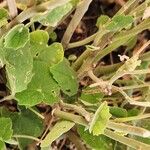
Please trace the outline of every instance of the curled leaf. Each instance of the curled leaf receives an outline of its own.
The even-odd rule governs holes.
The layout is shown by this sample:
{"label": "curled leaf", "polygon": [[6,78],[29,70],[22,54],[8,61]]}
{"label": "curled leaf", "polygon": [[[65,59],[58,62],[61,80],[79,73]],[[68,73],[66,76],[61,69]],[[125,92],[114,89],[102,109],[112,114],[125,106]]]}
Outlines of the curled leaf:
{"label": "curled leaf", "polygon": [[108,107],[106,102],[103,102],[97,110],[93,117],[92,121],[90,123],[89,131],[93,133],[93,135],[98,135],[103,134],[108,122],[110,117],[111,117],[111,114],[109,112],[109,107]]}
{"label": "curled leaf", "polygon": [[75,124],[75,123],[68,121],[60,121],[59,123],[58,121],[55,125],[47,135],[43,141],[41,143],[41,147],[45,147],[49,146],[52,142],[58,138],[63,134],[71,129]]}

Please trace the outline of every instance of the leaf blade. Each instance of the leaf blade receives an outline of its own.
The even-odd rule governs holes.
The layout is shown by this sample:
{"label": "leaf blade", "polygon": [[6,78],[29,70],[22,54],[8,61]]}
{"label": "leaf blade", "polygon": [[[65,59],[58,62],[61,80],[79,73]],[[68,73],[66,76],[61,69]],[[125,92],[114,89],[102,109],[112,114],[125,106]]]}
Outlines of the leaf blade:
{"label": "leaf blade", "polygon": [[41,143],[41,147],[47,147],[48,146],[55,140],[63,134],[71,129],[75,124],[75,123],[68,121],[64,120],[64,121],[57,122],[50,132],[48,133],[46,137]]}

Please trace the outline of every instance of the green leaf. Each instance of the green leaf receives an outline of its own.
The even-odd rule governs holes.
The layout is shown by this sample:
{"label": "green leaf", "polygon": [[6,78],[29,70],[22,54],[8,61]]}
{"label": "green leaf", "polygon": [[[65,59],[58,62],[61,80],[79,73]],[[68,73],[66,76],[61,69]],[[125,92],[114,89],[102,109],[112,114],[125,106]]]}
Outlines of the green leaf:
{"label": "green leaf", "polygon": [[45,62],[48,66],[52,66],[57,64],[61,62],[63,60],[64,54],[63,48],[62,44],[58,43],[54,43],[52,44],[46,48],[45,49],[45,50],[40,53],[37,57],[38,60]]}
{"label": "green leaf", "polygon": [[127,110],[119,107],[117,107],[113,106],[115,107],[110,107],[110,112],[113,116],[118,117],[127,117],[128,113]]}
{"label": "green leaf", "polygon": [[0,140],[0,150],[6,150],[5,143],[4,142]]}
{"label": "green leaf", "polygon": [[0,141],[6,141],[10,139],[11,139],[11,137],[13,133],[12,126],[12,122],[10,118],[6,118],[2,117],[0,119],[0,130],[1,128],[0,133]]}
{"label": "green leaf", "polygon": [[13,49],[4,49],[5,51],[6,67],[7,79],[9,88],[10,87],[12,94],[14,94],[18,92],[20,92],[26,89],[29,82],[30,82],[33,75],[32,71],[33,65],[33,59],[30,50],[28,46],[25,46],[25,47],[16,51]]}
{"label": "green leaf", "polygon": [[7,48],[11,48],[16,50],[20,48],[24,47],[29,40],[29,29],[22,24],[18,24],[20,25],[17,25],[14,27],[8,32],[4,38],[5,42],[4,40],[4,47]]}
{"label": "green leaf", "polygon": [[59,121],[59,123],[58,121],[47,135],[43,141],[41,143],[41,147],[45,147],[49,146],[52,142],[58,138],[63,134],[70,130],[75,124],[75,123],[68,121]]}
{"label": "green leaf", "polygon": [[[19,108],[20,112],[10,112],[7,110],[3,108],[1,111],[2,115],[7,117],[9,116],[12,120],[12,124],[13,130],[15,135],[26,135],[35,137],[39,137],[42,133],[44,129],[44,126],[42,121],[41,118],[40,118],[28,109],[26,109],[23,107]],[[17,138],[17,139],[19,143],[19,148],[25,150],[27,149],[27,145],[31,144],[34,141],[30,139],[21,138]]]}
{"label": "green leaf", "polygon": [[30,40],[31,44],[41,44],[39,45],[45,44],[45,46],[48,42],[49,38],[48,32],[43,30],[37,30],[30,33]]}
{"label": "green leaf", "polygon": [[7,24],[8,13],[6,9],[2,8],[0,8],[0,28],[5,25]]}
{"label": "green leaf", "polygon": [[52,42],[56,41],[57,37],[57,34],[55,32],[51,32],[49,35],[50,38]]}
{"label": "green leaf", "polygon": [[100,102],[102,99],[104,95],[103,94],[103,93],[98,92],[100,93],[89,93],[87,92],[86,94],[86,89],[87,91],[91,89],[92,88],[87,88],[80,94],[82,95],[78,98],[82,101],[84,101],[91,104],[95,104],[100,103]]}
{"label": "green leaf", "polygon": [[49,67],[43,62],[39,61],[35,60],[37,61],[34,61],[33,71],[34,75],[31,81],[28,85],[27,89],[21,92],[16,94],[16,98],[20,105],[30,106],[34,106],[34,105],[38,104],[43,101],[44,102],[51,105],[59,100],[58,98],[59,92],[60,89],[55,80],[54,80],[49,72]]}
{"label": "green leaf", "polygon": [[45,50],[49,39],[49,35],[48,35],[47,31],[41,30],[37,30],[30,33],[30,47],[32,55],[34,56],[38,55],[41,51]]}
{"label": "green leaf", "polygon": [[65,58],[63,61],[56,65],[50,68],[50,72],[52,73],[53,77],[58,83],[61,88],[62,91],[66,94],[70,96],[72,96],[76,94],[78,90],[78,84],[75,72],[73,70],[70,66],[68,61]]}
{"label": "green leaf", "polygon": [[41,13],[37,15],[33,18],[33,21],[37,21],[41,23],[42,25],[46,26],[50,26],[54,27],[57,26],[57,25],[65,15],[71,11],[73,7],[73,6],[70,2],[68,3],[67,3],[63,5],[57,7],[52,10],[49,11],[45,14]]}
{"label": "green leaf", "polygon": [[101,27],[106,26],[104,25],[110,21],[110,18],[106,15],[100,15],[102,16],[98,17],[96,24],[96,25],[98,28]]}
{"label": "green leaf", "polygon": [[134,108],[130,109],[128,111],[128,117],[135,116],[139,115],[141,113],[140,109]]}
{"label": "green leaf", "polygon": [[129,24],[130,26],[133,22],[134,21],[132,16],[118,15],[114,17],[113,17],[111,22],[106,26],[106,29],[112,31],[116,31],[121,30],[125,28],[129,27]]}
{"label": "green leaf", "polygon": [[113,140],[112,140],[109,138],[108,138],[105,136],[104,135],[94,136],[91,134],[90,134],[88,130],[85,130],[85,127],[81,126],[78,126],[78,130],[77,130],[81,138],[91,149],[96,150],[113,150]]}
{"label": "green leaf", "polygon": [[92,121],[91,121],[89,129],[90,133],[91,133],[92,131],[93,135],[98,135],[103,134],[108,122],[110,117],[111,117],[111,114],[109,112],[109,107],[108,107],[106,102],[103,102],[97,110],[93,117]]}

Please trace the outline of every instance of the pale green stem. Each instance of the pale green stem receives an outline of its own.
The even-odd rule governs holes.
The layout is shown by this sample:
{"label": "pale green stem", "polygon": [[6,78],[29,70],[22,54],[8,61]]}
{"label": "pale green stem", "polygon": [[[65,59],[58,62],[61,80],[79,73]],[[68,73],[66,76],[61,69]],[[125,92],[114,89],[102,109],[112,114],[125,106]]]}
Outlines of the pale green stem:
{"label": "pale green stem", "polygon": [[149,150],[150,149],[150,145],[148,145],[133,139],[119,135],[120,134],[114,133],[114,132],[107,129],[105,129],[104,134],[106,136],[112,139],[114,139],[114,140],[126,145],[130,147],[135,149],[136,150]]}
{"label": "pale green stem", "polygon": [[112,40],[112,44],[111,44],[107,47],[101,51],[99,51],[94,59],[93,63],[96,63],[105,56],[113,51],[120,46],[125,44],[129,39],[141,32],[146,29],[149,29],[150,25],[150,18],[145,20],[144,21],[132,29],[127,31],[123,33],[121,33],[115,36]]}
{"label": "pale green stem", "polygon": [[14,135],[11,137],[18,138],[22,138],[29,139],[39,142],[41,140],[37,138],[32,136],[26,135]]}
{"label": "pale green stem", "polygon": [[[105,129],[104,134],[105,136],[110,137],[110,138],[122,143],[126,145],[136,149],[140,148],[144,148],[142,149],[145,150],[150,149],[150,146],[146,144],[140,142],[133,139],[122,136],[115,133],[114,132],[107,129]],[[86,127],[88,127],[88,121],[87,123],[85,119],[83,119],[83,117],[76,115],[65,112],[58,110],[54,110],[54,115],[61,118],[72,121],[78,124],[80,124]]]}
{"label": "pale green stem", "polygon": [[28,109],[38,116],[39,118],[44,119],[44,116],[40,114],[40,113],[33,109],[34,108],[29,107]]}
{"label": "pale green stem", "polygon": [[88,121],[90,121],[91,117],[91,114],[84,109],[83,107],[71,104],[69,104],[61,102],[60,105],[64,108],[73,110],[81,115]]}
{"label": "pale green stem", "polygon": [[100,66],[100,65],[95,68],[94,73],[96,76],[104,75],[110,73],[115,72],[122,64],[123,66],[123,62],[118,63],[104,66]]}
{"label": "pale green stem", "polygon": [[112,86],[113,89],[121,93],[130,104],[133,105],[145,107],[150,107],[150,102],[142,102],[136,101],[134,100],[125,93],[121,88],[114,86]]}
{"label": "pale green stem", "polygon": [[136,135],[142,137],[149,137],[150,135],[150,131],[149,131],[145,129],[140,127],[136,127],[129,125],[121,123],[117,123],[110,121],[109,121],[107,125],[107,127],[116,131],[117,131],[129,134]]}
{"label": "pale green stem", "polygon": [[80,2],[77,7],[74,15],[66,30],[62,39],[62,43],[65,48],[67,48],[67,47],[74,32],[76,28],[81,20],[85,13],[88,9],[89,6],[92,1],[93,0],[84,0]]}
{"label": "pale green stem", "polygon": [[150,87],[150,84],[145,84],[147,83],[140,85],[133,85],[129,86],[119,87],[123,90],[127,90],[139,88]]}
{"label": "pale green stem", "polygon": [[13,95],[9,95],[5,97],[1,99],[0,98],[0,103],[1,103],[7,100],[11,100],[15,98],[15,96]]}
{"label": "pale green stem", "polygon": [[72,114],[67,112],[62,111],[55,109],[57,110],[54,110],[53,114],[58,117],[61,118],[71,121],[76,122],[74,123],[80,124],[84,126],[88,126],[88,122],[82,117],[81,116]]}
{"label": "pale green stem", "polygon": [[132,7],[138,5],[138,1],[136,0],[130,0],[126,2],[122,7],[116,14],[116,15],[120,15],[123,14],[130,9],[134,10],[132,9],[135,7]]}
{"label": "pale green stem", "polygon": [[121,118],[117,118],[113,121],[118,122],[126,122],[130,121],[139,120],[147,118],[150,118],[150,113],[147,113],[149,114],[145,114],[136,116]]}
{"label": "pale green stem", "polygon": [[86,58],[90,55],[91,55],[92,51],[87,49],[83,52],[85,53],[82,53],[80,57],[72,64],[72,68],[76,71],[78,70],[83,63]]}
{"label": "pale green stem", "polygon": [[89,43],[94,40],[94,39],[96,35],[96,33],[80,41],[75,42],[71,43],[69,43],[67,49],[66,50],[77,47],[85,45]]}
{"label": "pale green stem", "polygon": [[123,72],[123,71],[119,73],[118,73],[115,75],[108,81],[111,86],[117,79],[118,79],[123,76],[128,74],[132,75],[139,74],[137,75],[141,74],[145,74],[150,73],[150,69],[142,69],[144,70],[139,70],[129,71]]}

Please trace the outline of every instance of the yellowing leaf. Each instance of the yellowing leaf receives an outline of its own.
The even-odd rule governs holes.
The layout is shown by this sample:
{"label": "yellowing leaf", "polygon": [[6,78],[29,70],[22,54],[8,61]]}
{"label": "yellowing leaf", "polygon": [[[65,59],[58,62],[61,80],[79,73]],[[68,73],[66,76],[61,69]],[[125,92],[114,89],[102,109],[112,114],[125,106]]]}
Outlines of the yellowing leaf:
{"label": "yellowing leaf", "polygon": [[111,117],[111,114],[109,112],[109,107],[108,107],[106,102],[103,102],[97,110],[93,117],[92,121],[91,121],[89,129],[90,133],[91,133],[92,131],[93,135],[98,135],[103,134],[108,122],[110,117]]}
{"label": "yellowing leaf", "polygon": [[57,122],[55,125],[47,135],[43,141],[41,143],[41,147],[45,147],[49,146],[52,142],[58,138],[63,134],[70,130],[75,124],[75,123],[68,121],[59,121],[61,122]]}

